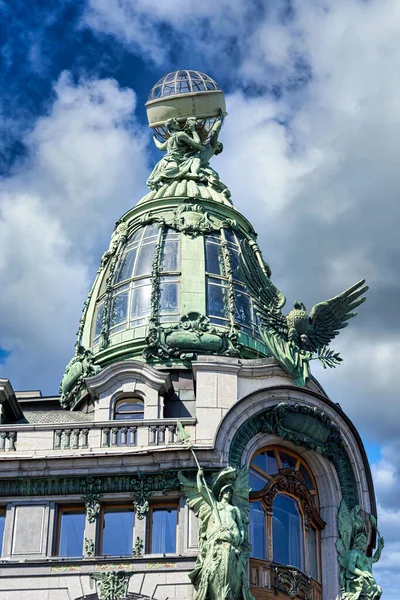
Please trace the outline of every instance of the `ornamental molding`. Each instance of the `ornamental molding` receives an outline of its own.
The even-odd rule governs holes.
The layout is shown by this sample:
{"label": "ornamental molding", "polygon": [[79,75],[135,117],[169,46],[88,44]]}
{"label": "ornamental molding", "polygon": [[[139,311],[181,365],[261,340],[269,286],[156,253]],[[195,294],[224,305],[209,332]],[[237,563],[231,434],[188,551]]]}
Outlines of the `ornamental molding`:
{"label": "ornamental molding", "polygon": [[129,581],[134,572],[132,571],[108,571],[101,573],[94,573],[90,574],[90,578],[96,581],[96,584],[98,592],[99,600],[125,600],[128,591]]}
{"label": "ornamental molding", "polygon": [[87,476],[85,480],[82,485],[84,492],[83,498],[85,502],[86,513],[89,523],[95,523],[100,510],[101,484],[101,479],[95,479],[91,476]]}
{"label": "ornamental molding", "polygon": [[229,464],[237,468],[241,466],[242,456],[248,443],[259,433],[276,435],[295,444],[320,453],[333,463],[337,473],[343,497],[350,508],[358,504],[358,497],[357,484],[350,459],[344,444],[343,438],[339,428],[323,410],[315,406],[306,405],[299,402],[292,404],[282,402],[273,406],[255,413],[244,422],[235,433],[229,452]]}
{"label": "ornamental molding", "polygon": [[199,354],[238,356],[239,351],[237,347],[237,332],[221,331],[212,325],[208,317],[200,313],[193,311],[182,316],[178,324],[173,326],[152,326],[146,339],[146,347],[143,352],[144,358],[149,359],[154,358],[159,359],[178,358],[182,360],[192,360]]}
{"label": "ornamental molding", "polygon": [[95,398],[104,390],[110,387],[114,382],[120,384],[122,379],[130,378],[128,380],[136,379],[154,389],[158,390],[161,394],[165,394],[172,390],[172,381],[169,373],[164,373],[143,362],[132,359],[115,362],[105,368],[97,374],[85,380],[88,389]]}
{"label": "ornamental molding", "polygon": [[[100,495],[115,493],[128,493],[132,495],[135,502],[142,507],[151,494],[156,493],[166,494],[171,491],[179,491],[180,487],[176,470],[170,471],[166,470],[161,473],[148,473],[138,472],[128,475],[103,475],[94,477],[56,477],[5,479],[0,479],[0,497],[24,497],[31,496],[35,497],[48,496],[65,496],[69,495],[84,496],[84,500],[90,504],[90,510],[95,510]],[[96,518],[96,511],[93,518]]]}
{"label": "ornamental molding", "polygon": [[320,516],[319,512],[315,506],[311,495],[300,472],[289,468],[281,468],[276,476],[274,476],[262,490],[250,493],[250,499],[261,500],[264,505],[267,512],[273,514],[273,502],[279,492],[287,493],[296,497],[300,502],[304,518],[304,523],[307,530],[308,530],[312,522],[320,529],[324,528],[326,524]]}
{"label": "ornamental molding", "polygon": [[287,568],[283,568],[280,566],[273,566],[274,583],[273,587],[276,595],[280,592],[282,592],[291,598],[295,598],[301,600],[312,600],[312,590],[311,579],[294,567]]}

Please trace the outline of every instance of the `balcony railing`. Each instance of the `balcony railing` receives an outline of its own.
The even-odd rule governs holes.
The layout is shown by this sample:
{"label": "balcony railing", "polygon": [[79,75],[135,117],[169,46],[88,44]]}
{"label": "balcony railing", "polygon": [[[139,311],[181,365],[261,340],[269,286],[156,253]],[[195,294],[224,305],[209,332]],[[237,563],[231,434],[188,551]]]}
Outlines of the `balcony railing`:
{"label": "balcony railing", "polygon": [[289,598],[299,600],[322,600],[322,589],[319,583],[296,568],[291,566],[285,566],[258,559],[250,558],[250,585],[251,591],[256,600],[267,600],[281,598]]}
{"label": "balcony railing", "polygon": [[[64,426],[46,425],[36,425],[0,426],[0,460],[2,452],[7,454],[12,451],[17,454],[46,455],[64,453],[75,453],[82,454],[96,450],[100,452],[116,450],[123,451],[131,451],[136,448],[141,449],[149,447],[170,447],[179,443],[179,438],[176,419],[150,419],[130,421],[113,421],[79,424],[72,423]],[[196,419],[192,418],[180,419],[186,430],[195,441],[195,429]]]}

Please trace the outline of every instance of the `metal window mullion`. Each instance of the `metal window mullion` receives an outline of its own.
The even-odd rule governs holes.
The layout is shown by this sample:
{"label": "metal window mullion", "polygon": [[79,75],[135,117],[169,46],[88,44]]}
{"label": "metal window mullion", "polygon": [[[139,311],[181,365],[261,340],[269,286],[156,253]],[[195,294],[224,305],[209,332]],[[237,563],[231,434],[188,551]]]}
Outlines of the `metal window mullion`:
{"label": "metal window mullion", "polygon": [[154,257],[152,265],[151,282],[152,282],[151,297],[151,310],[149,322],[152,326],[159,326],[159,320],[160,288],[160,284],[161,276],[160,272],[161,268],[161,262],[164,245],[164,223],[160,222]]}
{"label": "metal window mullion", "polygon": [[111,261],[109,271],[106,282],[106,288],[102,319],[102,325],[100,335],[100,348],[106,348],[109,340],[110,316],[110,309],[113,297],[113,280],[117,263],[121,256],[127,241],[127,236],[123,236],[115,253]]}
{"label": "metal window mullion", "polygon": [[221,246],[223,262],[225,273],[227,280],[228,300],[227,304],[229,323],[230,329],[232,333],[238,332],[240,328],[238,324],[235,319],[235,302],[234,287],[232,273],[232,263],[231,261],[229,245],[226,238],[224,228],[221,228],[221,237],[222,239]]}

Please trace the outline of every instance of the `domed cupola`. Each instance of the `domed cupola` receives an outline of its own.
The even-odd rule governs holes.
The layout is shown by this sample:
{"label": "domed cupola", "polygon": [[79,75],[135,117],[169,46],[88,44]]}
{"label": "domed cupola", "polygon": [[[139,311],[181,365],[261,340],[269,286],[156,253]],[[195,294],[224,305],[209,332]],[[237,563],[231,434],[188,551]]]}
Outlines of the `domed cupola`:
{"label": "domed cupola", "polygon": [[[272,356],[291,374],[297,384],[304,386],[309,376],[309,362],[314,352],[324,359],[322,349],[337,332],[332,333],[332,327],[340,328],[363,289],[356,286],[343,294],[337,319],[320,337],[312,331],[308,336],[308,314],[296,308],[286,318],[281,312],[286,297],[272,284],[270,268],[262,258],[253,228],[246,218],[233,207],[230,191],[210,164],[210,159],[224,150],[219,136],[226,112],[224,96],[216,82],[204,74],[191,70],[169,73],[152,88],[146,107],[156,146],[164,155],[154,168],[147,181],[150,192],[117,221],[109,246],[104,254],[94,283],[84,307],[79,327],[74,356],[67,366],[61,385],[61,405],[71,408],[79,405],[86,392],[85,378],[114,362],[132,358],[164,367],[182,365],[189,367],[198,355],[210,354],[252,358]],[[332,367],[338,359],[330,350],[326,363]]]}

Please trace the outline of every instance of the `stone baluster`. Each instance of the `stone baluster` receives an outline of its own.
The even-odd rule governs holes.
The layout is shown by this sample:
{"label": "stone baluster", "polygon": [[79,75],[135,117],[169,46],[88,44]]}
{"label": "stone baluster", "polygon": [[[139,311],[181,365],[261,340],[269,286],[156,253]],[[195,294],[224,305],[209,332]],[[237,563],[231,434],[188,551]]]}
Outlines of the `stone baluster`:
{"label": "stone baluster", "polygon": [[61,449],[61,445],[62,431],[61,429],[58,429],[54,431],[54,449],[58,449],[57,450]]}
{"label": "stone baluster", "polygon": [[71,430],[67,429],[65,430],[64,431],[64,438],[65,442],[64,447],[68,449],[70,448],[70,442],[71,434]]}
{"label": "stone baluster", "polygon": [[165,440],[166,426],[160,426],[158,429],[158,444],[165,444]]}
{"label": "stone baluster", "polygon": [[132,446],[136,446],[137,444],[137,427],[135,426],[129,428],[129,445]]}
{"label": "stone baluster", "polygon": [[157,443],[157,427],[155,426],[150,426],[149,429],[149,445],[156,445]]}
{"label": "stone baluster", "polygon": [[6,442],[7,434],[6,432],[1,432],[0,437],[0,451],[4,451],[5,450],[5,446]]}
{"label": "stone baluster", "polygon": [[103,447],[109,447],[109,436],[110,428],[104,428],[103,431]]}
{"label": "stone baluster", "polygon": [[175,442],[176,426],[174,425],[169,425],[168,428],[168,443],[172,444]]}
{"label": "stone baluster", "polygon": [[72,447],[74,449],[78,449],[79,447],[79,438],[80,430],[78,429],[73,429],[72,434],[73,434]]}
{"label": "stone baluster", "polygon": [[15,432],[9,432],[9,450],[11,451],[15,451],[16,449],[16,441],[17,433]]}
{"label": "stone baluster", "polygon": [[81,430],[82,440],[82,448],[88,448],[88,438],[89,430],[87,429],[83,429]]}
{"label": "stone baluster", "polygon": [[113,446],[117,446],[118,444],[118,428],[115,427],[111,429],[111,445]]}
{"label": "stone baluster", "polygon": [[122,427],[120,431],[121,431],[121,446],[127,446],[127,436],[128,428],[126,427]]}

